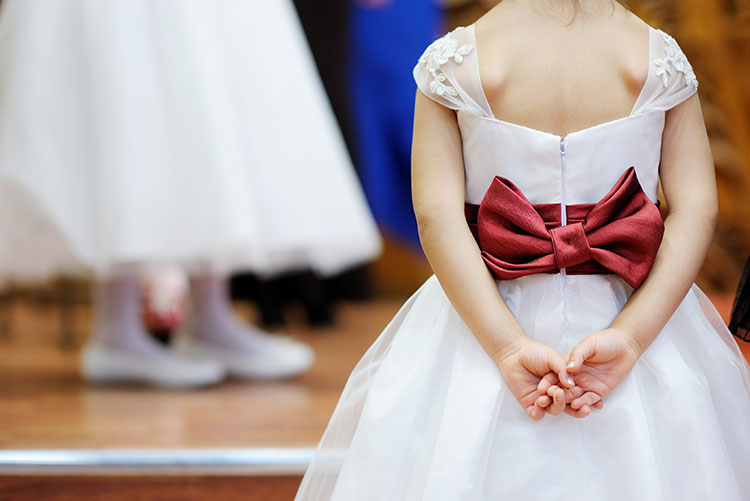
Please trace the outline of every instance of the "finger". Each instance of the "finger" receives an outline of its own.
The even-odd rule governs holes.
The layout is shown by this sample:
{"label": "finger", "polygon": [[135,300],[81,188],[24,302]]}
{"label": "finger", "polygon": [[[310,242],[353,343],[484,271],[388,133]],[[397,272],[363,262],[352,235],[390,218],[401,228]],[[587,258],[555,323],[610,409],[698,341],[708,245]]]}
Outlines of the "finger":
{"label": "finger", "polygon": [[559,374],[560,383],[567,388],[573,388],[575,385],[575,381],[572,375],[566,370],[568,369],[563,369]]}
{"label": "finger", "polygon": [[603,406],[603,400],[599,400],[599,401],[593,404],[592,407],[592,408],[601,409]]}
{"label": "finger", "polygon": [[571,402],[585,393],[585,391],[581,386],[576,386],[570,389],[564,388],[566,402],[570,403]]}
{"label": "finger", "polygon": [[549,372],[541,379],[538,385],[538,391],[540,395],[547,394],[549,387],[557,383],[557,378],[558,380],[557,374],[553,372]]}
{"label": "finger", "polygon": [[561,388],[555,384],[548,389],[547,394],[550,397],[555,398],[558,392],[562,392],[562,396],[557,397],[562,399],[563,401],[568,402],[568,401],[565,397],[565,392],[567,391],[571,391],[564,388]]}
{"label": "finger", "polygon": [[554,350],[550,350],[547,363],[552,370],[557,374],[561,384],[564,386],[569,388],[574,386],[574,379],[566,372],[565,368],[566,360]]}
{"label": "finger", "polygon": [[545,412],[542,408],[536,405],[534,405],[527,409],[528,416],[529,415],[532,420],[537,421],[541,420],[544,416]]}
{"label": "finger", "polygon": [[602,399],[597,393],[591,392],[587,392],[570,402],[570,406],[574,409],[579,409],[585,406],[590,406]]}
{"label": "finger", "polygon": [[534,404],[542,408],[545,408],[552,403],[552,399],[550,396],[545,395],[538,397]]}
{"label": "finger", "polygon": [[586,338],[572,349],[568,355],[565,367],[566,371],[570,373],[574,373],[581,368],[585,360],[592,357],[596,351],[596,341],[590,338]]}
{"label": "finger", "polygon": [[590,408],[587,406],[585,406],[580,409],[573,409],[568,405],[565,410],[566,413],[574,417],[578,418],[582,418],[587,416],[590,412]]}
{"label": "finger", "polygon": [[547,408],[547,412],[548,412],[552,415],[557,415],[563,412],[566,407],[566,403],[563,390],[559,388],[553,393],[553,401],[551,405]]}

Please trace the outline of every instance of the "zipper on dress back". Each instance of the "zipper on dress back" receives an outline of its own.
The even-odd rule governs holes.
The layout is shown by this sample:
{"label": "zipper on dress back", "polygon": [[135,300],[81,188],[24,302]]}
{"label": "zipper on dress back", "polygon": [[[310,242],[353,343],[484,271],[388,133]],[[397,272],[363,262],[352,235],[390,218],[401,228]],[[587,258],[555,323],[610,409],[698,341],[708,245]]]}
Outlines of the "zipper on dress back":
{"label": "zipper on dress back", "polygon": [[566,170],[567,164],[565,146],[565,138],[563,137],[560,141],[561,170],[561,225],[564,226],[567,224],[566,197]]}
{"label": "zipper on dress back", "polygon": [[[561,178],[561,214],[560,218],[561,222],[561,226],[567,225],[566,194],[566,171],[567,163],[565,145],[565,137],[560,138]],[[566,282],[566,269],[563,268],[560,272],[562,277],[563,283],[564,285]]]}

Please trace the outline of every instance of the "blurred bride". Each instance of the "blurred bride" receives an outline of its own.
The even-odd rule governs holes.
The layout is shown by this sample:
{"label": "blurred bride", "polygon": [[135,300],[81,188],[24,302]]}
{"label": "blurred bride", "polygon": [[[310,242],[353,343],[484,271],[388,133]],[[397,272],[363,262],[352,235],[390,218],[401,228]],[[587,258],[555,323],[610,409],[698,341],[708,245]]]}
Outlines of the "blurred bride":
{"label": "blurred bride", "polygon": [[[210,384],[228,374],[256,378],[292,377],[312,365],[313,351],[304,344],[268,334],[235,318],[227,298],[225,279],[228,272],[241,269],[266,274],[302,267],[328,275],[376,256],[380,242],[290,1],[92,0],[4,0],[0,14],[0,279],[44,279],[55,273],[93,272],[95,318],[91,337],[82,354],[82,374],[92,382],[134,381],[176,387]],[[138,276],[146,267],[179,263],[191,274],[191,321],[175,349],[164,349],[146,334],[140,322]]]}

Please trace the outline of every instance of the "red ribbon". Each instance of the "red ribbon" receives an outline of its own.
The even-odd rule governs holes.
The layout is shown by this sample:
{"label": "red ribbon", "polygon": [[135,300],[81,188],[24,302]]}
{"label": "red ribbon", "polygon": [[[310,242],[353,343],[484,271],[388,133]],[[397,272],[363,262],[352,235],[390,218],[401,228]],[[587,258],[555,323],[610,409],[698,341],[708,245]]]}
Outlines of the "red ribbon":
{"label": "red ribbon", "polygon": [[635,289],[643,282],[652,267],[663,235],[664,227],[658,208],[643,192],[633,167],[629,167],[609,192],[596,204],[566,205],[567,225],[561,226],[559,204],[531,204],[517,187],[508,179],[500,177],[494,178],[480,205],[466,204],[466,217],[480,248],[484,261],[496,279],[506,280],[537,273],[556,273],[563,269],[569,274],[616,273]]}

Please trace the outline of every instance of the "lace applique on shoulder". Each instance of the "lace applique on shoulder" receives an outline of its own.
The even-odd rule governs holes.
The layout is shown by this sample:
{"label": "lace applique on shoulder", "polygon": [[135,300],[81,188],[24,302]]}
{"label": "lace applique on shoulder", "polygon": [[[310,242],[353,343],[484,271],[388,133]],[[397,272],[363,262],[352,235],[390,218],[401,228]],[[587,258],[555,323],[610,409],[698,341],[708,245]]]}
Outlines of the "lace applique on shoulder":
{"label": "lace applique on shoulder", "polygon": [[451,35],[465,28],[459,27],[431,44],[420,58],[419,63],[427,68],[432,76],[430,84],[430,91],[434,94],[441,96],[457,96],[457,92],[453,86],[445,83],[447,77],[441,67],[451,59],[458,63],[462,63],[464,56],[468,55],[474,48],[472,45],[466,44],[460,46],[457,40],[451,38]]}
{"label": "lace applique on shoulder", "polygon": [[655,60],[656,70],[656,75],[661,76],[665,87],[668,85],[668,77],[672,74],[673,69],[684,74],[685,78],[686,84],[697,89],[698,82],[691,66],[686,57],[673,37],[661,30],[658,30],[663,39],[665,44],[665,57]]}

